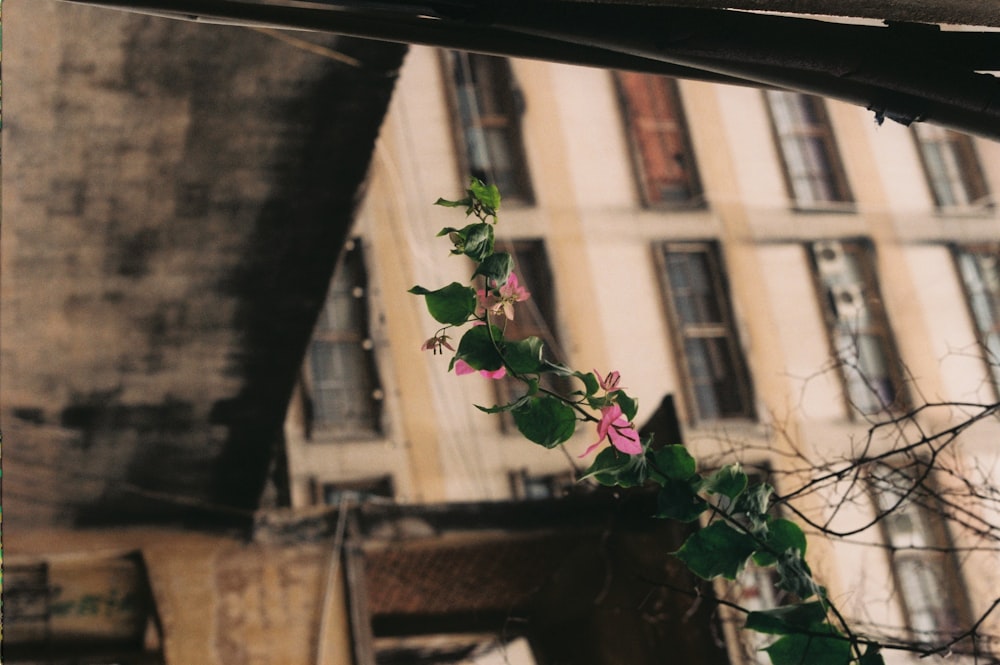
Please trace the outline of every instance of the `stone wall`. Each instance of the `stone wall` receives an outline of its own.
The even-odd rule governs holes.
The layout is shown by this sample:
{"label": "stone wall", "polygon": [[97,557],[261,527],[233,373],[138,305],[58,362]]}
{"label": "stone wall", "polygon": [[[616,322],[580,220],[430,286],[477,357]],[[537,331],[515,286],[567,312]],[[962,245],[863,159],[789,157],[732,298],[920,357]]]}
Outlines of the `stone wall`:
{"label": "stone wall", "polygon": [[[196,24],[48,0],[8,0],[4,17],[6,45],[3,148],[2,311],[0,322],[5,526],[142,522],[181,518],[214,521],[245,517],[255,508],[280,441],[284,412],[306,343],[349,223],[405,47],[305,33],[273,33],[241,27]],[[330,52],[350,55],[349,65]]]}

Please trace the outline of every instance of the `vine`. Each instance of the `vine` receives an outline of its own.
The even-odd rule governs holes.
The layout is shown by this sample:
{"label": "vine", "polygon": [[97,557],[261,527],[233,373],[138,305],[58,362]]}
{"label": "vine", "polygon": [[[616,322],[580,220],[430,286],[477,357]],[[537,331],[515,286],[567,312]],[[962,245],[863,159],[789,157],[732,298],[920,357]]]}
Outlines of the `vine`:
{"label": "vine", "polygon": [[[429,313],[442,327],[421,346],[434,354],[453,353],[448,369],[459,375],[478,373],[493,380],[509,376],[525,384],[524,394],[509,403],[477,408],[489,414],[509,412],[521,434],[536,444],[553,449],[571,439],[580,423],[595,424],[597,440],[579,457],[586,457],[605,443],[581,478],[620,488],[654,487],[658,494],[655,518],[704,523],[673,554],[700,578],[736,580],[748,562],[776,569],[777,587],[791,594],[798,602],[767,610],[747,612],[745,629],[774,636],[774,641],[765,649],[774,665],[883,665],[880,643],[854,634],[821,585],[816,582],[805,559],[807,543],[803,530],[793,521],[771,515],[773,488],[766,483],[752,483],[737,463],[707,474],[699,473],[696,461],[683,445],[655,443],[652,435],[642,439],[634,423],[638,408],[637,400],[626,393],[619,372],[581,372],[545,359],[543,341],[537,337],[508,339],[505,325],[515,317],[516,305],[531,297],[518,280],[510,253],[493,251],[501,197],[496,187],[472,178],[464,198],[457,200],[438,199],[436,205],[462,209],[475,221],[461,228],[445,227],[439,234],[452,242],[451,255],[466,256],[476,265],[469,284],[454,282],[434,291],[415,285],[409,292],[424,297]],[[578,389],[563,395],[542,386],[542,377],[548,373],[573,379]],[[451,345],[452,330],[468,325],[456,346]]]}

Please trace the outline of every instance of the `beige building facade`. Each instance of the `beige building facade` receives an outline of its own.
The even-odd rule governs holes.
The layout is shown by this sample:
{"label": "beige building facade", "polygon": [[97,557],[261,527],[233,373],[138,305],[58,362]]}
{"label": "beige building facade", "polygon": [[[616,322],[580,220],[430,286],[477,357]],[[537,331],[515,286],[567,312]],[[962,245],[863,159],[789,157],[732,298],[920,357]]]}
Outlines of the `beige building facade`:
{"label": "beige building facade", "polygon": [[[640,404],[639,425],[668,393],[674,395],[685,443],[707,467],[734,459],[775,484],[779,495],[797,492],[792,507],[842,537],[826,538],[812,527],[809,556],[819,579],[862,629],[906,639],[938,641],[989,610],[1000,588],[996,501],[946,501],[965,518],[947,521],[925,500],[856,535],[853,530],[893,503],[888,479],[928,460],[942,463],[928,486],[996,488],[996,416],[980,419],[953,440],[941,434],[997,401],[1000,378],[1000,223],[992,197],[1000,188],[1000,145],[929,126],[880,125],[864,109],[790,93],[671,80],[533,61],[511,61],[414,47],[408,56],[377,148],[366,198],[328,302],[329,321],[318,326],[286,424],[292,505],[335,504],[346,496],[407,503],[490,501],[561,495],[589,461],[576,458],[596,435],[582,427],[561,453],[532,445],[501,419],[473,408],[499,400],[494,381],[447,372],[449,357],[418,350],[436,330],[420,299],[405,293],[414,283],[433,288],[468,279],[469,268],[435,235],[442,227],[461,225],[461,212],[431,205],[438,196],[457,198],[470,171],[499,184],[505,197],[497,230],[499,248],[512,252],[532,298],[521,306],[522,331],[542,336],[557,359],[581,370],[616,371]],[[883,455],[888,466],[865,476],[864,487],[830,481],[799,497],[797,488],[858,458]],[[769,595],[745,579],[744,599]],[[981,625],[983,636],[997,633],[996,616]],[[889,653],[890,662],[910,662],[904,653]],[[877,425],[917,409],[914,417]]]}
{"label": "beige building facade", "polygon": [[[862,109],[795,95],[412,47],[395,85],[358,212],[285,415],[286,394],[343,229],[403,47],[231,26],[206,27],[58,2],[8,2],[9,35],[29,56],[8,62],[3,259],[3,410],[5,450],[4,659],[8,662],[261,665],[464,662],[587,665],[660,663],[667,646],[675,661],[712,665],[767,661],[736,631],[737,620],[695,593],[696,581],[670,556],[689,532],[684,525],[647,519],[650,496],[600,494],[576,479],[590,461],[578,457],[597,436],[586,426],[560,452],[526,442],[505,419],[476,410],[514,395],[511,384],[447,372],[449,357],[419,350],[437,328],[409,288],[467,281],[470,270],[435,234],[462,221],[460,212],[431,205],[438,196],[458,197],[472,172],[500,185],[505,196],[497,236],[533,297],[517,306],[516,331],[544,338],[551,356],[581,370],[620,371],[645,423],[670,394],[683,440],[706,468],[733,461],[772,484],[810,526],[809,561],[859,631],[940,645],[984,615],[976,634],[980,652],[996,657],[998,575],[995,444],[1000,352],[1000,226],[992,197],[1000,188],[1000,145],[932,129],[879,125]],[[752,610],[783,602],[767,572],[752,568],[737,584],[714,589]],[[933,465],[916,500],[899,490]],[[837,475],[856,456],[870,460],[860,477]],[[271,463],[283,416],[286,459]],[[858,533],[880,509],[896,515]],[[891,651],[892,663],[923,662]]]}

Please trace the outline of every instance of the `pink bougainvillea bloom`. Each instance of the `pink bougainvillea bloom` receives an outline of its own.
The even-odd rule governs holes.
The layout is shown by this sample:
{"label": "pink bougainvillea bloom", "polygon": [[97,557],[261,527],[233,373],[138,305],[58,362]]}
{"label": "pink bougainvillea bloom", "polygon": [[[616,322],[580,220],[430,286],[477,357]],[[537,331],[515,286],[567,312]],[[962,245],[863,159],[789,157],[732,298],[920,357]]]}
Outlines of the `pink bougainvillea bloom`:
{"label": "pink bougainvillea bloom", "polygon": [[423,343],[420,350],[431,350],[436,355],[443,352],[443,348],[446,348],[452,351],[456,351],[448,342],[449,337],[446,335],[439,335],[429,339]]}
{"label": "pink bougainvillea bloom", "polygon": [[643,453],[638,433],[632,425],[626,420],[619,405],[614,404],[601,409],[602,417],[597,426],[599,439],[586,450],[580,457],[588,455],[607,438],[615,448],[624,453],[632,455]]}
{"label": "pink bougainvillea bloom", "polygon": [[484,289],[478,289],[476,292],[478,305],[476,313],[477,316],[483,316],[487,310],[492,310],[495,303],[495,297]]}
{"label": "pink bougainvillea bloom", "polygon": [[476,371],[467,363],[463,360],[457,360],[454,365],[454,370],[456,374],[460,376],[470,374]]}
{"label": "pink bougainvillea bloom", "polygon": [[497,380],[505,377],[506,373],[506,368],[502,366],[496,370],[491,371],[489,370],[480,370],[480,374],[488,378]]}
{"label": "pink bougainvillea bloom", "polygon": [[606,377],[602,378],[599,372],[595,368],[593,372],[596,376],[600,387],[607,392],[612,392],[616,390],[624,389],[624,387],[618,385],[620,380],[620,373],[617,371],[612,371],[608,373]]}
{"label": "pink bougainvillea bloom", "polygon": [[506,283],[500,287],[498,300],[493,306],[493,312],[499,314],[501,309],[508,320],[513,320],[514,316],[514,311],[513,307],[514,303],[524,301],[530,298],[530,294],[524,287],[520,286],[516,274],[511,273]]}
{"label": "pink bougainvillea bloom", "polygon": [[[503,314],[509,320],[514,320],[514,304],[528,299],[531,294],[520,284],[516,274],[511,273],[506,283],[498,289],[489,291],[482,289],[477,290],[479,306],[478,315],[488,311],[493,314],[498,315]],[[490,285],[496,284],[491,280]]]}
{"label": "pink bougainvillea bloom", "polygon": [[[476,370],[463,360],[460,359],[455,361],[454,370],[458,376],[474,373]],[[482,376],[493,379],[501,379],[506,375],[506,371],[505,367],[501,367],[496,370],[480,370],[479,372]]]}

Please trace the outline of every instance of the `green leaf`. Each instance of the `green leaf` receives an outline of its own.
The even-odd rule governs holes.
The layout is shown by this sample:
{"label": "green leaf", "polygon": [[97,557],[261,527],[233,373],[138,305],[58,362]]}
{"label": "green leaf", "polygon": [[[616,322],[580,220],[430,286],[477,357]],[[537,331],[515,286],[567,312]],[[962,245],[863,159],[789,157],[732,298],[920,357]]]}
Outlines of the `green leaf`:
{"label": "green leaf", "polygon": [[675,554],[679,558],[697,575],[705,579],[712,579],[719,576],[732,580],[736,578],[755,548],[755,542],[749,535],[737,530],[725,522],[716,521],[692,534]]}
{"label": "green leaf", "polygon": [[746,619],[745,628],[767,634],[788,634],[800,632],[807,630],[812,626],[823,623],[826,619],[827,609],[823,602],[816,601],[807,603],[784,606],[768,610],[750,612]]}
{"label": "green leaf", "polygon": [[427,308],[434,319],[441,323],[451,325],[462,325],[475,313],[477,302],[475,290],[458,282],[454,282],[436,291],[430,291],[420,286],[415,286],[408,291],[413,294],[425,296]]}
{"label": "green leaf", "polygon": [[494,231],[492,225],[485,223],[480,223],[466,227],[465,246],[464,253],[476,262],[480,262],[484,260],[494,252]]}
{"label": "green leaf", "polygon": [[741,471],[739,465],[725,465],[706,479],[704,489],[710,493],[723,495],[734,501],[746,488],[748,483],[748,478],[746,474]]}
{"label": "green leaf", "polygon": [[880,652],[880,645],[872,643],[866,647],[865,652],[859,660],[857,665],[885,665],[885,662]]}
{"label": "green leaf", "polygon": [[690,454],[683,445],[667,445],[653,453],[653,479],[668,479],[686,481],[696,475],[696,460]]}
{"label": "green leaf", "polygon": [[540,338],[532,336],[515,342],[508,342],[504,348],[504,358],[509,369],[518,375],[531,374],[541,372],[543,368],[542,354],[544,343]]}
{"label": "green leaf", "polygon": [[796,523],[783,518],[766,520],[767,530],[763,535],[764,547],[754,554],[754,562],[761,566],[768,566],[776,564],[779,555],[790,550],[797,551],[801,557],[805,555],[807,541],[804,532]]}
{"label": "green leaf", "polygon": [[487,185],[475,178],[472,177],[468,191],[471,196],[480,202],[486,213],[495,216],[500,207],[501,196],[497,187],[493,184]]}
{"label": "green leaf", "polygon": [[691,522],[697,519],[709,506],[696,492],[691,483],[686,481],[665,479],[663,486],[658,495],[658,510],[655,517],[673,519],[685,522]]}
{"label": "green leaf", "polygon": [[467,197],[467,198],[459,200],[448,200],[441,197],[433,204],[446,207],[468,207],[472,205],[472,199]]}
{"label": "green leaf", "polygon": [[792,549],[787,551],[778,557],[776,569],[779,578],[776,586],[797,596],[803,600],[823,591],[813,580],[810,568],[798,551]]}
{"label": "green leaf", "polygon": [[473,405],[479,410],[489,414],[493,414],[511,411],[525,404],[532,395],[529,393],[507,404],[501,405],[496,405],[492,407],[486,407],[479,405]]}
{"label": "green leaf", "polygon": [[[459,343],[457,350],[452,362],[452,368],[456,360],[462,360],[469,364],[473,369],[494,371],[503,366],[503,360],[494,343],[494,338],[499,345],[502,339],[502,331],[495,326],[483,326],[471,327],[463,336]],[[493,334],[493,339],[490,338],[490,330]]]}
{"label": "green leaf", "polygon": [[774,665],[849,665],[852,659],[850,643],[845,639],[839,638],[836,630],[827,624],[811,627],[811,631],[832,635],[829,637],[812,634],[797,634],[785,635],[765,649]]}
{"label": "green leaf", "polygon": [[627,421],[631,422],[635,417],[637,412],[638,404],[637,400],[630,397],[623,390],[613,391],[616,396],[616,402],[620,407]]}
{"label": "green leaf", "polygon": [[761,483],[750,486],[745,492],[740,495],[734,508],[736,515],[741,513],[747,516],[752,523],[756,526],[762,525],[768,508],[771,495],[774,492],[773,487],[766,483]]}
{"label": "green leaf", "polygon": [[595,394],[599,389],[599,383],[596,376],[591,372],[584,373],[577,371],[572,374],[583,382],[585,389],[585,396],[590,396]]}
{"label": "green leaf", "polygon": [[497,252],[485,258],[477,267],[472,276],[482,275],[486,277],[489,281],[491,288],[505,285],[514,265],[512,256],[508,253],[504,252]]}
{"label": "green leaf", "polygon": [[565,365],[546,360],[542,360],[540,372],[545,373],[552,373],[560,376],[571,377],[578,373]]}
{"label": "green leaf", "polygon": [[647,470],[644,457],[640,455],[630,455],[619,451],[612,446],[608,446],[599,452],[591,465],[585,472],[581,479],[592,478],[602,485],[607,486],[616,486],[626,488],[640,486],[646,482]]}
{"label": "green leaf", "polygon": [[452,254],[465,254],[478,263],[493,253],[494,245],[494,231],[492,225],[480,222],[468,225],[461,229],[450,227],[443,228],[437,235],[441,236],[448,235],[456,247],[452,250]]}
{"label": "green leaf", "polygon": [[575,431],[576,419],[574,410],[559,399],[546,395],[539,397],[532,397],[512,412],[515,423],[522,434],[531,441],[550,449],[569,439]]}

